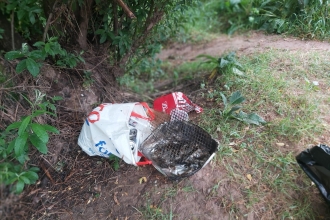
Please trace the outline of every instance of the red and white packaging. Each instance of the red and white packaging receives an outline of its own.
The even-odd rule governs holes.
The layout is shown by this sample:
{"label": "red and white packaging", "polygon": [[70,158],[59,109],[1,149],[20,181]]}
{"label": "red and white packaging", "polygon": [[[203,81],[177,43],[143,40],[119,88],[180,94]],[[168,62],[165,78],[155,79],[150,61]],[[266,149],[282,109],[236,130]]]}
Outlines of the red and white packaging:
{"label": "red and white packaging", "polygon": [[168,114],[171,114],[172,109],[177,109],[182,110],[188,113],[192,111],[196,111],[194,112],[199,113],[203,112],[203,109],[199,106],[191,102],[187,96],[181,92],[173,92],[173,93],[162,96],[155,99],[153,104],[153,108],[158,111],[164,112]]}

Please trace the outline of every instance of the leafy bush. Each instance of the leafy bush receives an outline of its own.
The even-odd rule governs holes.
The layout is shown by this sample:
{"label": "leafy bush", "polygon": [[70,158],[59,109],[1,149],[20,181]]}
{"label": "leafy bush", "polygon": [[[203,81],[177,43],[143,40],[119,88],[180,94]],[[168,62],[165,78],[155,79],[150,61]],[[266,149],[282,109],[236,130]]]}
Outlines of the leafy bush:
{"label": "leafy bush", "polygon": [[272,33],[282,33],[287,32],[294,35],[312,38],[328,38],[330,29],[328,13],[328,6],[326,1],[306,0],[307,1],[287,0],[237,0],[227,0],[221,2],[218,10],[221,15],[220,22],[222,24],[221,28],[226,30],[230,34],[239,29],[251,29],[249,28],[265,30]]}
{"label": "leafy bush", "polygon": [[209,77],[209,79],[214,79],[218,76],[229,74],[234,74],[239,76],[243,76],[244,74],[244,70],[242,66],[236,59],[235,53],[234,52],[230,52],[230,53],[219,58],[214,57],[209,55],[200,55],[196,57],[199,58],[205,58],[207,59],[200,64],[210,64],[214,65],[214,67]]}
{"label": "leafy bush", "polygon": [[50,57],[54,60],[56,60],[56,64],[62,67],[68,66],[68,67],[72,68],[76,66],[78,62],[84,62],[84,59],[80,56],[81,54],[77,56],[73,54],[69,53],[64,49],[61,46],[57,41],[57,38],[50,38],[48,42],[46,43],[40,41],[35,43],[34,46],[38,49],[29,51],[29,47],[26,43],[22,45],[22,49],[19,51],[11,51],[6,53],[5,56],[6,59],[11,60],[22,58],[24,58],[17,64],[16,69],[16,73],[20,73],[27,69],[35,78],[39,74],[42,63],[46,58]]}
{"label": "leafy bush", "polygon": [[47,124],[39,124],[36,120],[38,116],[45,115],[56,116],[55,111],[56,109],[53,102],[62,98],[60,97],[55,97],[48,101],[43,99],[45,95],[36,90],[35,94],[36,98],[33,103],[24,96],[23,97],[31,104],[32,111],[30,115],[22,117],[20,120],[9,125],[5,130],[0,133],[0,159],[2,162],[0,165],[0,183],[3,183],[7,185],[12,184],[16,185],[14,191],[18,193],[22,192],[25,184],[34,184],[38,177],[37,173],[39,169],[36,167],[29,167],[26,163],[29,159],[28,155],[31,147],[35,147],[40,153],[44,154],[48,153],[47,144],[49,140],[49,132],[58,134],[60,132],[54,127]]}

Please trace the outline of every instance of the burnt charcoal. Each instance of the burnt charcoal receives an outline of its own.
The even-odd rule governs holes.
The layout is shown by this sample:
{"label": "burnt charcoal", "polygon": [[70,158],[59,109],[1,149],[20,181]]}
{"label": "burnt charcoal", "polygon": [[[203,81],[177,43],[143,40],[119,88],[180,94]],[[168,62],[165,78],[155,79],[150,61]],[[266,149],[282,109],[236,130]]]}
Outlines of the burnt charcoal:
{"label": "burnt charcoal", "polygon": [[195,173],[203,167],[203,166],[213,153],[217,150],[218,144],[206,131],[194,124],[184,121],[172,121],[170,122],[166,122],[158,126],[145,141],[141,144],[139,148],[143,155],[153,162],[153,165],[162,173],[172,179],[180,179],[184,177],[187,177]]}

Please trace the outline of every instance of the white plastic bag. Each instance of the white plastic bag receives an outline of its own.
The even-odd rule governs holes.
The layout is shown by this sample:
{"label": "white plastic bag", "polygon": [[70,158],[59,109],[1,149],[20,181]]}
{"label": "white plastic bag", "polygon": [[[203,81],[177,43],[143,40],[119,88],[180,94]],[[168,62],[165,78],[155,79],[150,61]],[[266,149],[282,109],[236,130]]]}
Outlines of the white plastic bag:
{"label": "white plastic bag", "polygon": [[91,156],[97,156],[108,157],[112,154],[124,160],[126,163],[136,165],[140,158],[138,154],[138,147],[149,135],[151,131],[150,121],[154,119],[153,113],[146,103],[131,103],[119,104],[103,103],[91,112],[85,121],[78,139],[78,144],[84,152]]}

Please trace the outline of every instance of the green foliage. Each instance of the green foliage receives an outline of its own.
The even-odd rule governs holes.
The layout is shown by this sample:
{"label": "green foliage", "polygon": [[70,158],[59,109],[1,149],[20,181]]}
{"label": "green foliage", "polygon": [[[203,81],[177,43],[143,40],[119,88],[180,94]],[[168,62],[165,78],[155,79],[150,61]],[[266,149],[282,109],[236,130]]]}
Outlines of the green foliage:
{"label": "green foliage", "polygon": [[136,18],[128,18],[127,16],[123,16],[125,13],[121,7],[115,6],[110,2],[97,2],[97,8],[100,10],[96,10],[94,24],[95,33],[100,44],[110,43],[112,59],[114,63],[122,61],[126,64],[125,66],[127,71],[134,68],[141,61],[141,57],[153,57],[157,51],[159,52],[160,43],[165,41],[179,29],[178,21],[187,7],[187,5],[191,5],[198,0],[185,1],[179,0],[170,1],[166,0],[159,1],[147,0],[141,1],[129,0],[125,2],[130,9],[134,14]]}
{"label": "green foliage", "polygon": [[56,61],[56,64],[61,67],[67,66],[71,68],[75,67],[78,62],[84,62],[83,58],[79,55],[77,56],[73,54],[69,53],[64,49],[61,46],[57,41],[57,38],[50,38],[48,42],[46,43],[40,41],[35,43],[34,46],[38,49],[29,51],[29,47],[26,43],[22,45],[22,49],[19,51],[10,51],[5,54],[5,58],[9,60],[19,59],[22,58],[16,67],[16,72],[19,73],[23,72],[24,70],[28,70],[35,78],[40,72],[40,68],[44,62],[48,57]]}
{"label": "green foliage", "polygon": [[308,0],[304,1],[288,0],[250,0],[228,0],[220,2],[219,12],[222,16],[220,18],[221,28],[226,30],[229,35],[239,29],[261,29],[273,33],[282,33],[287,32],[294,35],[312,38],[316,37],[323,39],[328,37],[330,29],[328,13],[328,5],[326,1],[320,1]]}
{"label": "green foliage", "polygon": [[26,163],[29,159],[28,155],[31,147],[35,147],[40,153],[44,154],[48,153],[47,144],[49,140],[49,132],[59,134],[59,131],[54,127],[50,125],[37,123],[36,118],[41,115],[47,115],[56,116],[55,111],[54,101],[62,99],[59,97],[54,97],[50,100],[44,100],[45,95],[36,90],[35,93],[36,97],[33,103],[24,96],[23,97],[31,104],[31,114],[23,117],[18,121],[11,124],[3,131],[0,134],[0,160],[4,162],[0,164],[0,183],[9,184],[15,184],[14,192],[18,193],[22,192],[25,184],[34,184],[38,177],[37,173],[39,168],[33,167],[27,168]]}
{"label": "green foliage", "polygon": [[90,86],[94,81],[91,76],[92,76],[92,72],[90,71],[84,71],[84,75],[83,79],[84,77],[83,87],[87,88],[91,87]]}
{"label": "green foliage", "polygon": [[208,55],[200,55],[196,57],[199,58],[205,58],[205,60],[200,64],[209,64],[214,66],[209,77],[210,80],[214,80],[217,77],[223,75],[231,75],[233,74],[239,76],[244,76],[244,69],[240,63],[236,60],[235,52],[230,52],[230,53],[222,57],[218,58]]}
{"label": "green foliage", "polygon": [[116,172],[119,168],[120,158],[112,154],[109,156],[109,161],[111,162],[112,166]]}
{"label": "green foliage", "polygon": [[2,34],[4,33],[4,29],[1,29],[0,27],[0,39],[4,39],[3,38]]}
{"label": "green foliage", "polygon": [[14,14],[14,19],[15,23],[14,24],[16,31],[22,34],[25,39],[30,39],[34,36],[40,36],[43,31],[43,26],[46,20],[43,12],[42,5],[42,1],[28,0],[24,0],[20,1],[16,0],[10,0],[6,1],[0,1],[0,7],[3,13],[9,15]]}
{"label": "green foliage", "polygon": [[266,123],[266,122],[262,117],[255,113],[252,113],[248,114],[239,109],[243,107],[239,105],[245,101],[245,98],[241,95],[242,94],[238,91],[232,93],[230,97],[227,99],[225,95],[222,92],[218,92],[221,97],[222,101],[224,105],[224,110],[220,111],[222,116],[227,119],[230,118],[236,119],[245,123],[250,124],[261,125]]}

